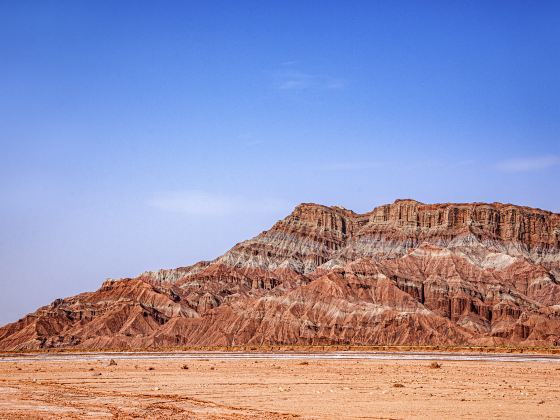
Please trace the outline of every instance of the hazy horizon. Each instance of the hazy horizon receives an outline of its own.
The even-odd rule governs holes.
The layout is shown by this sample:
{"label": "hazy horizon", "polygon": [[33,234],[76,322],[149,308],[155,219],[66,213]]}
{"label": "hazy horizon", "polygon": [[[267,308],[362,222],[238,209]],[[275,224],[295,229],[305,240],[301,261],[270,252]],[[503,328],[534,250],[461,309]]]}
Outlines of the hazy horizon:
{"label": "hazy horizon", "polygon": [[0,4],[0,141],[3,149],[0,170],[0,266],[3,270],[0,324],[11,322],[57,298],[97,289],[105,278],[129,277],[145,271],[189,265],[203,259],[214,259],[238,242],[264,231],[302,202],[339,205],[361,213],[403,197],[425,202],[505,202],[560,212],[560,3],[551,1],[439,2],[320,2],[242,3],[210,2],[21,2]]}

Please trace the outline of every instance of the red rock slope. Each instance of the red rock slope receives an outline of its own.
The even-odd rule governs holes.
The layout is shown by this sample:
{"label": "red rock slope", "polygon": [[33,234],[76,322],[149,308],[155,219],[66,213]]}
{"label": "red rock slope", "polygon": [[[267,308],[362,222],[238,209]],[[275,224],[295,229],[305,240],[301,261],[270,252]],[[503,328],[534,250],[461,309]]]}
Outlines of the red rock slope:
{"label": "red rock slope", "polygon": [[445,204],[427,205],[411,200],[398,200],[393,204],[381,206],[366,214],[357,214],[347,209],[302,203],[286,218],[256,237],[236,245],[224,255],[211,262],[201,262],[189,267],[145,273],[134,279],[108,280],[97,291],[57,300],[18,321],[0,328],[0,349],[9,350],[66,347],[94,349],[111,348],[139,348],[182,345],[303,344],[407,344],[560,345],[560,215],[537,209],[497,203]]}

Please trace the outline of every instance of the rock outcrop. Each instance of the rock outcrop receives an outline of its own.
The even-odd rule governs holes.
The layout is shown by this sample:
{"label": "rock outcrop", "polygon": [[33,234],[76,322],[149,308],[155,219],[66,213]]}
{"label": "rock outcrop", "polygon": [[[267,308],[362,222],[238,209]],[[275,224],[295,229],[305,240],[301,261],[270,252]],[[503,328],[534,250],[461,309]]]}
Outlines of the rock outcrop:
{"label": "rock outcrop", "polygon": [[442,204],[427,205],[413,200],[399,200],[364,214],[358,214],[340,207],[301,204],[287,217],[256,237],[238,244],[216,260],[181,268],[144,273],[133,279],[107,280],[97,291],[57,300],[16,322],[0,328],[0,350],[55,348],[151,348],[186,345],[332,344],[491,345],[560,346],[560,215],[542,210],[500,203]]}

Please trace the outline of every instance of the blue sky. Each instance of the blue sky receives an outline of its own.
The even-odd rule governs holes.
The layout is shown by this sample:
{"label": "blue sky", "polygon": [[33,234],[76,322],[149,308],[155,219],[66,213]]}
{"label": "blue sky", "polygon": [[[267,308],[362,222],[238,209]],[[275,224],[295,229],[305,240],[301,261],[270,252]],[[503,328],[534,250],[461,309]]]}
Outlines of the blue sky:
{"label": "blue sky", "polygon": [[105,277],[133,276],[144,270],[186,265],[221,254],[231,246],[266,229],[300,202],[336,204],[361,212],[405,196],[425,202],[502,201],[560,211],[560,2],[502,1],[347,1],[218,2],[0,1],[0,266],[1,270],[0,323],[11,321],[56,298],[98,288]]}

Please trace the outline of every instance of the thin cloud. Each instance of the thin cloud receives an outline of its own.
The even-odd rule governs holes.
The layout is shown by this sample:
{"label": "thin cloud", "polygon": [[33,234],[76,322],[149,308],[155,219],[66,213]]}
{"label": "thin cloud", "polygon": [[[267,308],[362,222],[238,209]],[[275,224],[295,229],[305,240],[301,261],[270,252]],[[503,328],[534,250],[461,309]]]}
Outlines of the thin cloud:
{"label": "thin cloud", "polygon": [[327,171],[354,171],[372,169],[377,169],[387,165],[382,162],[336,162],[332,163],[323,165],[318,168]]}
{"label": "thin cloud", "polygon": [[255,139],[253,140],[248,140],[243,143],[243,145],[248,146],[255,146],[259,145],[264,144],[264,141],[262,140]]}
{"label": "thin cloud", "polygon": [[543,156],[520,158],[511,159],[500,162],[496,165],[497,169],[506,172],[527,172],[543,170],[553,167],[560,164],[560,156],[550,155]]}
{"label": "thin cloud", "polygon": [[342,79],[332,77],[327,75],[306,73],[295,69],[284,69],[275,73],[275,86],[278,90],[287,91],[321,90],[338,90],[343,89],[346,85],[346,81]]}
{"label": "thin cloud", "polygon": [[149,206],[167,212],[180,213],[197,216],[212,215],[220,215],[265,213],[283,210],[287,205],[280,200],[269,198],[264,198],[256,199],[237,196],[226,195],[211,193],[200,191],[176,191],[156,194],[148,203]]}
{"label": "thin cloud", "polygon": [[243,146],[254,146],[259,145],[264,143],[265,142],[261,139],[257,138],[252,134],[248,133],[246,133],[238,135],[238,139],[240,139]]}
{"label": "thin cloud", "polygon": [[[345,162],[336,162],[328,163],[318,166],[317,169],[328,171],[351,171],[370,170],[386,168],[393,168],[402,166],[404,162],[388,161],[347,161]],[[451,169],[470,166],[476,162],[472,160],[454,161],[420,161],[414,160],[405,164],[407,169],[432,169],[436,168],[441,169]]]}

